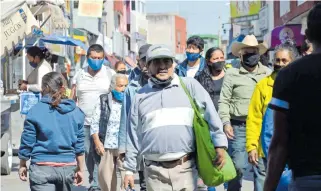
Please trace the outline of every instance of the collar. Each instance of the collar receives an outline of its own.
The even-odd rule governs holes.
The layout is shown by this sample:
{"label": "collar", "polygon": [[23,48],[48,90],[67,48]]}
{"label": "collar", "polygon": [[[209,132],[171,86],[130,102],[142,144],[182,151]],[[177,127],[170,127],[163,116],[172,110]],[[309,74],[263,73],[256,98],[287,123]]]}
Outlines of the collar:
{"label": "collar", "polygon": [[[177,74],[173,73],[173,80],[172,80],[170,85],[166,87],[166,88],[174,86],[180,86],[180,82],[179,78]],[[153,86],[157,85],[155,84],[149,79],[148,82],[148,84],[150,88],[153,88]]]}
{"label": "collar", "polygon": [[277,72],[274,72],[268,77],[267,84],[272,87],[274,86],[274,82],[277,75]]}
{"label": "collar", "polygon": [[252,72],[247,71],[242,65],[240,62],[240,66],[239,73],[244,74],[266,74],[267,72],[262,64],[259,62],[255,70]]}
{"label": "collar", "polygon": [[[187,71],[187,68],[188,62],[186,58],[182,63],[177,65],[177,67],[178,69],[183,71]],[[199,67],[199,71],[202,71],[204,69],[206,62],[205,64],[205,60],[204,57],[200,57],[199,59],[200,59]]]}
{"label": "collar", "polygon": [[37,67],[34,69],[37,69],[44,63],[45,59],[43,59],[43,61],[42,59],[38,65],[37,63]]}
{"label": "collar", "polygon": [[88,70],[89,66],[86,66],[84,69],[85,74],[93,78],[95,77],[99,77],[101,75],[104,65],[103,65],[101,69],[97,72],[95,76],[92,76],[89,72]]}

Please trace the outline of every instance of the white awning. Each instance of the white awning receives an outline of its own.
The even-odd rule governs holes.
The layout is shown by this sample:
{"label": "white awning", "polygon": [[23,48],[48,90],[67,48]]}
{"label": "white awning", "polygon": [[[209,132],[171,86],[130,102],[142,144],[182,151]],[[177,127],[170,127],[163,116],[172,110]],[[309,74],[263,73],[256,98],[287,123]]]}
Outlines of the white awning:
{"label": "white awning", "polygon": [[1,45],[0,54],[2,57],[6,50],[9,51],[20,41],[24,39],[25,35],[31,34],[34,28],[39,28],[39,24],[31,12],[26,3],[22,2],[17,3],[11,2],[11,4],[5,1],[2,1],[1,4]]}
{"label": "white awning", "polygon": [[49,12],[51,15],[51,17],[50,18],[55,28],[67,28],[69,27],[69,23],[64,16],[63,12],[60,7],[55,5],[49,4],[45,4],[43,5],[38,5],[34,7],[31,8],[31,12],[36,15],[39,15],[45,12]]}

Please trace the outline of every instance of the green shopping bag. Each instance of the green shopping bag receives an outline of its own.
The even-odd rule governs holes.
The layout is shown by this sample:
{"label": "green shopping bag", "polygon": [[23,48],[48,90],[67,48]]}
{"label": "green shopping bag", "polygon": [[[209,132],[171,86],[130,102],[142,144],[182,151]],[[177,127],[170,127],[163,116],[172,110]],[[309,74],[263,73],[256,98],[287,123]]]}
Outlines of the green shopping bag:
{"label": "green shopping bag", "polygon": [[182,81],[180,77],[180,83],[188,97],[193,108],[194,112],[193,126],[196,142],[196,158],[198,170],[199,175],[207,186],[217,186],[221,184],[229,181],[235,178],[237,174],[233,163],[230,157],[226,151],[226,162],[222,169],[220,170],[213,165],[213,161],[215,160],[216,154],[214,146],[212,142],[208,124],[204,119],[201,114],[197,105],[194,100],[191,96],[183,81]]}

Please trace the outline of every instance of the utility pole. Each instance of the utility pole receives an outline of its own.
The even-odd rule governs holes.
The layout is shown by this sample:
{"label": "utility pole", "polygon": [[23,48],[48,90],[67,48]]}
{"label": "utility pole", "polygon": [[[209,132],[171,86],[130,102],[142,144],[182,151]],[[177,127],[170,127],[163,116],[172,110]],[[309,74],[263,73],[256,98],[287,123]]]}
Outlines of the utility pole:
{"label": "utility pole", "polygon": [[[70,87],[72,86],[71,81],[73,80],[71,80],[75,75],[75,69],[74,52],[74,47],[72,46],[70,46],[70,57],[71,65],[69,77],[70,77]],[[73,37],[73,14],[74,4],[74,0],[70,0],[70,19],[69,34],[72,39]]]}

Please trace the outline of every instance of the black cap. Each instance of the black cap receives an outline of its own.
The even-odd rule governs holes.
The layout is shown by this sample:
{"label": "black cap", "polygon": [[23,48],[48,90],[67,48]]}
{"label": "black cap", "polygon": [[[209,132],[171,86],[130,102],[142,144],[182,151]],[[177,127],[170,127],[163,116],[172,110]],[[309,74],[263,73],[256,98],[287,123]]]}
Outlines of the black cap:
{"label": "black cap", "polygon": [[152,44],[146,44],[142,46],[141,46],[139,50],[139,59],[141,59],[145,57],[146,57],[147,53],[148,50],[151,45]]}

